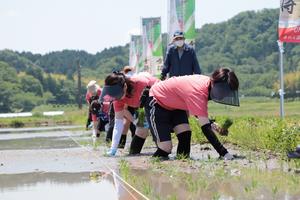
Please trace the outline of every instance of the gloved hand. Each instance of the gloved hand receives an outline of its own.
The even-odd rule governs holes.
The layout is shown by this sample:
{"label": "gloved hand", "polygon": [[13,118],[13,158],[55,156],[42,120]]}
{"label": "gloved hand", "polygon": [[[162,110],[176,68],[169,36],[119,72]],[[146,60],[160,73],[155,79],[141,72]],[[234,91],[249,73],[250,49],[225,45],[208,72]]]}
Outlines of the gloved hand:
{"label": "gloved hand", "polygon": [[234,156],[232,154],[228,153],[226,153],[223,158],[225,159],[223,160],[233,160],[234,158]]}
{"label": "gloved hand", "polygon": [[162,80],[162,81],[166,79],[166,76],[162,74],[161,73],[160,80]]}
{"label": "gloved hand", "polygon": [[223,128],[218,125],[218,124],[214,122],[212,123],[211,124],[212,129],[215,134],[218,134],[222,136],[228,136],[228,129]]}

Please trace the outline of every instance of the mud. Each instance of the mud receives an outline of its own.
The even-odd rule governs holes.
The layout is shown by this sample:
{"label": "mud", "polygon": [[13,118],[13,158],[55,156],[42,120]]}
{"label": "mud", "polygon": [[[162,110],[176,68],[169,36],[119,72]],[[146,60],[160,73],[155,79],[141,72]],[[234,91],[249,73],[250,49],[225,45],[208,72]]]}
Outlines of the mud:
{"label": "mud", "polygon": [[[175,157],[176,144],[168,161],[159,161],[150,157],[156,148],[152,141],[148,139],[141,155],[137,156],[128,156],[128,150],[130,143],[129,137],[125,149],[119,149],[116,157],[107,157],[103,155],[108,148],[104,142],[104,135],[99,139],[93,140],[89,131],[71,131],[66,129],[58,131],[49,130],[45,131],[5,133],[0,133],[0,199],[66,199],[72,193],[72,199],[80,199],[102,197],[106,199],[144,199],[143,194],[152,199],[299,199],[300,195],[300,176],[296,172],[298,168],[274,155],[257,152],[246,151],[234,145],[226,144],[230,152],[236,155],[236,159],[232,161],[224,161],[219,159],[217,153],[207,144],[202,145],[192,144],[191,159],[178,161]],[[120,162],[128,163],[129,168],[122,169]],[[123,178],[118,176],[119,171]]]}

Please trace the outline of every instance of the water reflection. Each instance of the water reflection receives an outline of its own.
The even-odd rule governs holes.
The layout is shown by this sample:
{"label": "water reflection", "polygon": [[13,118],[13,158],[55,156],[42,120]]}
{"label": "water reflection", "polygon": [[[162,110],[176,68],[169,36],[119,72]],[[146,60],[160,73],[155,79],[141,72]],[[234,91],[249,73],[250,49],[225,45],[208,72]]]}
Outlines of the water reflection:
{"label": "water reflection", "polygon": [[10,199],[14,200],[25,199],[37,199],[50,200],[57,199],[55,200],[71,198],[73,200],[80,200],[88,198],[91,199],[108,199],[106,200],[115,199],[123,200],[136,199],[144,199],[129,188],[121,181],[117,177],[112,175],[112,173],[96,172],[90,173],[86,172],[84,173],[31,173],[8,175],[0,175],[0,199],[3,200]]}

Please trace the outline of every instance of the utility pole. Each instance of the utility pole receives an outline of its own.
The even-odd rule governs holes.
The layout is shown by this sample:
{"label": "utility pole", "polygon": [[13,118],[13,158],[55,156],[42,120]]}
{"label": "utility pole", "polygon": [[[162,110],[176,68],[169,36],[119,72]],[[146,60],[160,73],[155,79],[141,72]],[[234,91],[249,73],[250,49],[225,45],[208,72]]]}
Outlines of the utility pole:
{"label": "utility pole", "polygon": [[78,105],[79,109],[82,109],[82,102],[81,87],[81,70],[80,61],[81,60],[77,59],[77,67],[78,83],[78,91],[77,89],[78,93],[78,97],[77,95],[78,101]]}
{"label": "utility pole", "polygon": [[284,116],[284,76],[283,63],[283,59],[284,49],[283,42],[282,42],[278,40],[277,42],[278,44],[280,55],[280,87],[279,91],[280,99],[280,116],[283,120]]}

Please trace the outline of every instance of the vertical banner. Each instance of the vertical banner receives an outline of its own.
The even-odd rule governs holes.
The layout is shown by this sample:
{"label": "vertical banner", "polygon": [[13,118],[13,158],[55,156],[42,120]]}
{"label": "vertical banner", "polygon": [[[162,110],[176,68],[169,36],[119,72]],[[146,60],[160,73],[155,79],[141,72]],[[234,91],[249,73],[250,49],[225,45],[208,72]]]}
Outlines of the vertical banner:
{"label": "vertical banner", "polygon": [[279,35],[279,40],[282,42],[292,42],[296,43],[300,42],[300,0],[281,0],[280,3],[280,10],[279,27],[278,31]]}
{"label": "vertical banner", "polygon": [[195,45],[196,30],[195,29],[195,0],[168,0],[168,28],[169,42],[172,42],[172,37],[175,31],[182,31],[185,33],[186,43],[194,47]]}
{"label": "vertical banner", "polygon": [[131,35],[130,46],[129,54],[130,52],[129,59],[129,66],[134,67],[136,73],[143,71],[144,71],[144,66],[142,56],[143,49],[142,40],[142,36],[140,35]]}
{"label": "vertical banner", "polygon": [[163,55],[162,46],[161,25],[161,19],[162,18],[159,17],[155,18],[142,18],[142,26],[143,48],[143,57],[144,71],[156,76],[160,74],[163,64]]}

